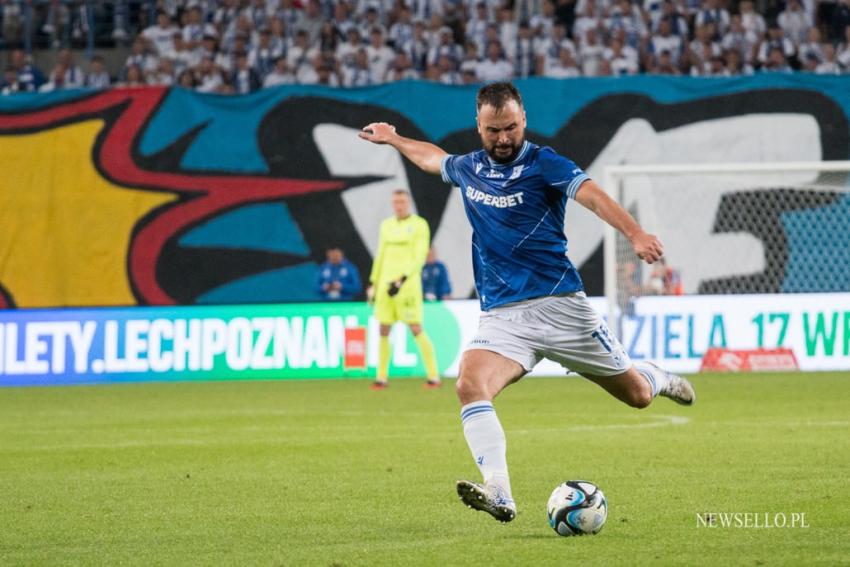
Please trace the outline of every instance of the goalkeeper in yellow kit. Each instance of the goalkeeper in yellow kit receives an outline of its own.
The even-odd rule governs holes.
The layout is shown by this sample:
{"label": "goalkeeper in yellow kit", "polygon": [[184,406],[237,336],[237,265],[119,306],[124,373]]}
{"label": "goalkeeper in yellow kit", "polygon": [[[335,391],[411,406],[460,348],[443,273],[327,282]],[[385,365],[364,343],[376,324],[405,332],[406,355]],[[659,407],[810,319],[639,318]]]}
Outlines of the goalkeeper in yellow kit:
{"label": "goalkeeper in yellow kit", "polygon": [[376,382],[372,385],[373,390],[387,388],[390,353],[389,333],[393,324],[398,321],[406,323],[413,334],[420,351],[428,376],[427,387],[437,387],[441,384],[437,368],[433,344],[422,327],[423,315],[423,298],[421,282],[421,270],[425,263],[430,244],[430,230],[426,221],[421,217],[411,213],[411,196],[406,190],[395,190],[392,196],[394,216],[386,219],[381,223],[379,245],[369,280],[370,286],[367,292],[370,301],[374,300],[375,316],[380,325],[379,357]]}

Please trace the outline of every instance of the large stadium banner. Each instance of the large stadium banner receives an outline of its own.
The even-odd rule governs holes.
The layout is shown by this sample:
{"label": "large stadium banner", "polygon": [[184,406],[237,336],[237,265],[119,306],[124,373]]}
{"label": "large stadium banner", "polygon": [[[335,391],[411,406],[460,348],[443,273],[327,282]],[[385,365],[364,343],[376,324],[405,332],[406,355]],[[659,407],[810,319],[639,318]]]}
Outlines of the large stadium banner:
{"label": "large stadium banner", "polygon": [[[122,308],[0,311],[0,385],[36,385],[144,381],[256,379],[356,378],[373,377],[377,360],[378,326],[364,303]],[[747,349],[781,347],[792,349],[803,370],[850,370],[850,294],[799,294],[790,302],[787,295],[641,298],[636,301],[634,314],[624,320],[623,345],[634,359],[651,359],[676,372],[696,372],[708,348]],[[439,367],[444,376],[456,376],[462,349],[474,338],[480,313],[475,300],[426,304],[425,327],[434,341]],[[391,375],[397,377],[424,376],[424,371],[416,346],[406,327],[398,324],[392,331]],[[536,366],[533,375],[564,375],[565,370],[549,360]],[[355,348],[366,358],[359,364],[349,365],[351,337],[359,335]],[[602,313],[607,308],[603,298],[592,298],[593,306]]]}
{"label": "large stadium banner", "polygon": [[[317,300],[314,275],[328,245],[341,245],[362,274],[368,273],[377,244],[379,222],[391,214],[389,197],[394,188],[410,189],[418,212],[430,223],[434,242],[451,275],[457,297],[467,297],[472,288],[469,229],[458,190],[415,168],[390,147],[369,145],[355,135],[364,124],[380,120],[393,122],[404,135],[433,141],[452,153],[465,153],[480,146],[474,120],[475,87],[453,87],[421,82],[400,82],[372,88],[345,89],[299,86],[279,87],[244,96],[220,96],[159,87],[14,95],[0,100],[0,307],[69,307],[275,303]],[[529,139],[568,155],[598,180],[607,164],[827,160],[846,159],[850,153],[850,78],[793,74],[722,79],[645,77],[558,80],[538,79],[519,82],[527,110]],[[762,257],[745,263],[719,258],[708,273],[695,261],[678,266],[685,292],[837,292],[850,290],[848,226],[825,227],[818,219],[828,209],[830,218],[850,218],[848,192],[820,191],[815,198],[771,200],[770,192],[736,185],[723,202],[699,207],[689,235],[698,251],[726,236],[764,242]],[[602,295],[602,222],[573,204],[566,211],[571,258],[578,267],[590,295]],[[721,211],[748,209],[747,227],[716,223]],[[843,267],[829,278],[809,277],[826,258],[844,259]]]}

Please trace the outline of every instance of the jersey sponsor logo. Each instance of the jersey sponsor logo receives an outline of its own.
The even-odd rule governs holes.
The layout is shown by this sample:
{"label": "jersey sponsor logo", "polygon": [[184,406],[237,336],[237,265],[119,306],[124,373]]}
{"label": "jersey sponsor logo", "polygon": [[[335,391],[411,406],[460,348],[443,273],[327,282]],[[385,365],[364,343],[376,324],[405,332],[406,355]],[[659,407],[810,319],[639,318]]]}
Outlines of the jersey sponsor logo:
{"label": "jersey sponsor logo", "polygon": [[504,178],[503,174],[495,170],[491,169],[485,176],[485,177],[490,178]]}
{"label": "jersey sponsor logo", "polygon": [[467,185],[466,192],[466,197],[471,202],[479,202],[485,205],[500,208],[514,207],[523,203],[523,192],[513,193],[509,195],[499,196],[495,196],[484,192]]}

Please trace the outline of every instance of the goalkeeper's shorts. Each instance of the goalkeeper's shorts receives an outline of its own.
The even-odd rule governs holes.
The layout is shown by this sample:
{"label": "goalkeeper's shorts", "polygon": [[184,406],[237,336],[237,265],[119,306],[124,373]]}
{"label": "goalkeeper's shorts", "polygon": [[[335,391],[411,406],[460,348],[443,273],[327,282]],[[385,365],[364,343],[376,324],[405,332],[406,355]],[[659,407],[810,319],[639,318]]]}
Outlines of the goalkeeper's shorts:
{"label": "goalkeeper's shorts", "polygon": [[408,324],[421,324],[423,320],[423,299],[421,285],[416,287],[415,282],[408,280],[401,288],[396,296],[390,297],[385,285],[378,287],[375,300],[374,314],[379,323],[383,325],[390,325],[398,321]]}

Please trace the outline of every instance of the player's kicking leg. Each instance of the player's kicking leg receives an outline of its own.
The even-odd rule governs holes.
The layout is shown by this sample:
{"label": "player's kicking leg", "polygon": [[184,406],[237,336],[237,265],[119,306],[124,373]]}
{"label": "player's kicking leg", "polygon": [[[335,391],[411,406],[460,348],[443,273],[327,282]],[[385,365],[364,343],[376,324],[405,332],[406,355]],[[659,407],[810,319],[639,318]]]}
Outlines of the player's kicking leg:
{"label": "player's kicking leg", "polygon": [[460,373],[456,386],[459,399],[462,405],[461,418],[465,437],[473,457],[483,477],[483,483],[461,480],[457,482],[457,492],[462,501],[471,508],[487,512],[501,522],[509,522],[516,517],[516,506],[512,497],[506,459],[506,443],[504,431],[496,414],[492,401],[501,390],[524,375],[525,371],[517,362],[490,351],[475,349],[464,352],[460,366]]}
{"label": "player's kicking leg", "polygon": [[642,408],[649,406],[657,396],[666,397],[682,405],[692,406],[696,399],[695,391],[689,381],[682,377],[664,370],[651,362],[636,362],[626,371],[620,374],[612,376],[601,376],[585,373],[581,374],[599,385],[618,399],[633,407]]}

